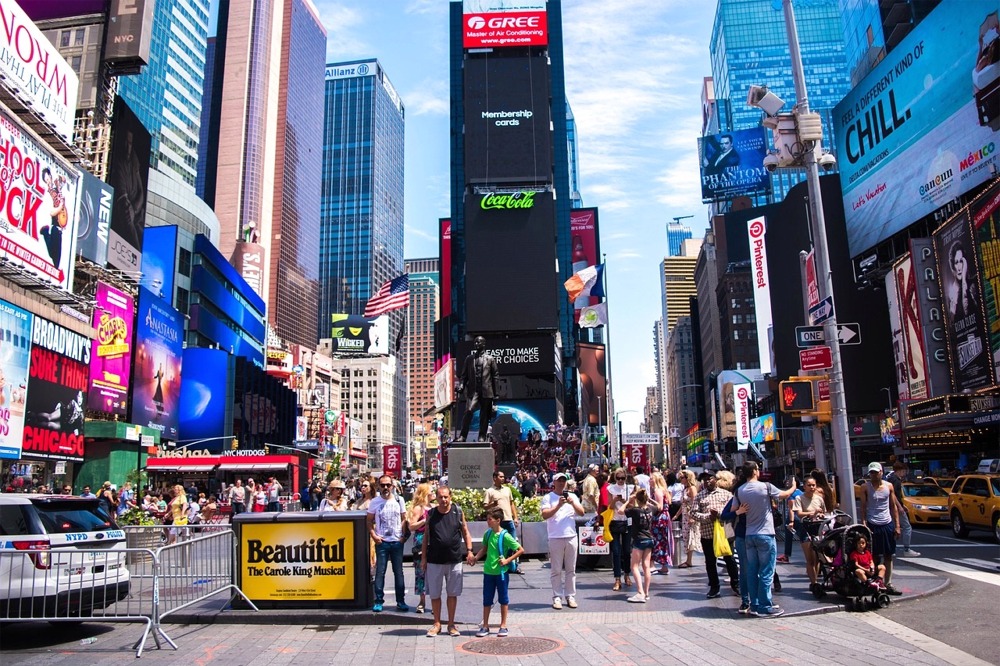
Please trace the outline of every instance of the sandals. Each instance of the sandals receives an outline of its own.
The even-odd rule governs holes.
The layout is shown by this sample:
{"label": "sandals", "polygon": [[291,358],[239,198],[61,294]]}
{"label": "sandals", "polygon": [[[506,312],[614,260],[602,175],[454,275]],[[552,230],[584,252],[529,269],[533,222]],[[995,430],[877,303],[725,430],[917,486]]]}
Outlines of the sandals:
{"label": "sandals", "polygon": [[434,637],[438,636],[442,628],[438,625],[439,626],[433,626],[427,631],[426,636],[429,637]]}
{"label": "sandals", "polygon": [[616,580],[613,586],[612,591],[619,591],[622,589],[622,585],[620,580]]}
{"label": "sandals", "polygon": [[460,631],[454,626],[449,626],[448,628],[448,632],[449,636],[454,637],[460,637],[461,635]]}
{"label": "sandals", "polygon": [[690,568],[693,566],[692,565],[686,562],[684,562],[677,566],[678,569],[683,569]]}

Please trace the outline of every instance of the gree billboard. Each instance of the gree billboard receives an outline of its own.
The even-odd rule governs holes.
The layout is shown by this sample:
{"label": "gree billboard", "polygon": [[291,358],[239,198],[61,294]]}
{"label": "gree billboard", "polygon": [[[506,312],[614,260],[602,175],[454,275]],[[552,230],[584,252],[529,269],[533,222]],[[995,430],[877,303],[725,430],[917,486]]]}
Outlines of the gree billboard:
{"label": "gree billboard", "polygon": [[465,0],[463,7],[463,48],[485,48],[527,46],[545,46],[548,42],[547,17],[545,0]]}

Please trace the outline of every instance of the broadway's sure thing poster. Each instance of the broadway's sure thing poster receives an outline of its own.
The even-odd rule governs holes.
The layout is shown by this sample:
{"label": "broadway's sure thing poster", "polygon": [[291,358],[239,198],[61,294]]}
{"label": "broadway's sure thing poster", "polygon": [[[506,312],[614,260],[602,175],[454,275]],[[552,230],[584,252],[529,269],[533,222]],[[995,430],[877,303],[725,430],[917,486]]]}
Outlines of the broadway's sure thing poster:
{"label": "broadway's sure thing poster", "polygon": [[178,436],[178,409],[180,390],[182,355],[182,322],[179,313],[165,301],[157,297],[144,287],[140,287],[136,334],[131,422],[157,429],[167,438],[176,440]]}
{"label": "broadway's sure thing poster", "polygon": [[134,306],[133,298],[128,294],[99,281],[96,292],[96,306],[93,316],[93,324],[98,336],[92,343],[88,408],[119,416],[126,416],[127,399],[132,361]]}
{"label": "broadway's sure thing poster", "polygon": [[993,382],[993,367],[987,339],[978,268],[968,210],[965,210],[935,232],[933,238],[939,267],[938,271],[944,306],[945,330],[951,367],[952,389],[957,392],[982,388]]}
{"label": "broadway's sure thing poster", "polygon": [[84,461],[84,421],[85,397],[87,393],[91,343],[89,338],[35,315],[32,325],[32,342],[23,443],[23,455],[59,460]]}
{"label": "broadway's sure thing poster", "polygon": [[0,300],[0,459],[21,459],[25,406],[28,383],[28,373],[31,345],[31,334],[34,315],[5,301]]}

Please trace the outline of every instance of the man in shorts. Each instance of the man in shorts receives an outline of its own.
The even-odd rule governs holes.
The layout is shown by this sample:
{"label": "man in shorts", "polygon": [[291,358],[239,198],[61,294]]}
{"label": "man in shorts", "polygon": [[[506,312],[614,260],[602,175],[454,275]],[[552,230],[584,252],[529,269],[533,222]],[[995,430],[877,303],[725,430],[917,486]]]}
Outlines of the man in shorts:
{"label": "man in shorts", "polygon": [[427,633],[428,638],[436,636],[441,632],[441,598],[443,590],[447,594],[448,632],[449,636],[460,636],[455,621],[458,598],[463,590],[463,560],[471,565],[475,562],[475,554],[472,548],[472,540],[461,508],[452,503],[451,490],[445,486],[440,486],[436,491],[437,505],[428,515],[421,558],[421,563],[424,570],[427,592],[430,596],[433,616],[433,626]]}

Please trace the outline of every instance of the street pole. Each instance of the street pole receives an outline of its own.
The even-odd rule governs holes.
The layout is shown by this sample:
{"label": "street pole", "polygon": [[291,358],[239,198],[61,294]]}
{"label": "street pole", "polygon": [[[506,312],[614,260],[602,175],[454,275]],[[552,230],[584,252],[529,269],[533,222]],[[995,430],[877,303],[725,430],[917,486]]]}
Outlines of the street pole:
{"label": "street pole", "polygon": [[[832,276],[818,167],[815,150],[806,150],[802,161],[807,171],[807,182],[812,212],[813,239],[816,249],[817,275],[821,295],[831,299],[831,316],[824,323],[825,340],[831,349],[832,365],[830,376],[831,430],[836,460],[838,495],[842,509],[850,515],[853,521],[857,521],[853,490],[853,468],[848,429],[842,367]],[[797,101],[797,114],[809,113],[808,99],[794,13],[791,0],[783,0],[783,7]]]}
{"label": "street pole", "polygon": [[[814,457],[817,467],[826,470],[827,460],[822,430],[822,424],[813,416],[811,428],[811,440],[814,450]],[[800,258],[800,266],[801,286],[803,302],[803,316],[808,321],[809,302],[806,265],[808,260],[808,253],[801,251],[799,256]],[[812,371],[808,372],[802,371],[800,367],[800,374],[813,375]],[[794,472],[795,465],[793,463],[792,467]],[[806,472],[803,468],[803,474]]]}

